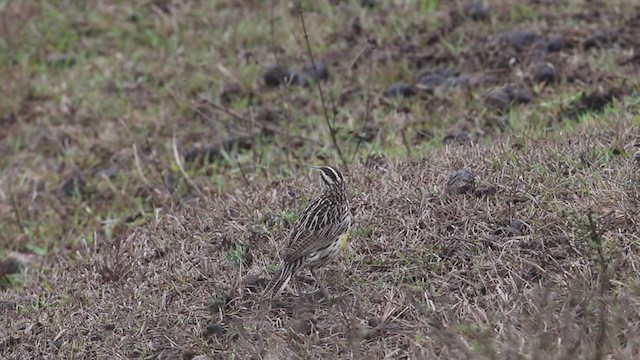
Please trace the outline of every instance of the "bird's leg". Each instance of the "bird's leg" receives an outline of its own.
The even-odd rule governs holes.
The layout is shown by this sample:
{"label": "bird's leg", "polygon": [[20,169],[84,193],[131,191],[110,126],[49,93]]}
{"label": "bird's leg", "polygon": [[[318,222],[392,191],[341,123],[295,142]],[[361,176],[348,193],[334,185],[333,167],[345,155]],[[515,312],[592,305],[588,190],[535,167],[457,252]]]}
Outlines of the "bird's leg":
{"label": "bird's leg", "polygon": [[294,276],[292,276],[292,280],[290,286],[291,286],[292,294],[296,295],[296,296],[300,293],[301,289],[300,281],[298,277]]}
{"label": "bird's leg", "polygon": [[313,277],[320,288],[323,295],[326,300],[329,300],[330,298],[329,294],[324,284],[316,273],[315,270],[312,269],[310,270]]}

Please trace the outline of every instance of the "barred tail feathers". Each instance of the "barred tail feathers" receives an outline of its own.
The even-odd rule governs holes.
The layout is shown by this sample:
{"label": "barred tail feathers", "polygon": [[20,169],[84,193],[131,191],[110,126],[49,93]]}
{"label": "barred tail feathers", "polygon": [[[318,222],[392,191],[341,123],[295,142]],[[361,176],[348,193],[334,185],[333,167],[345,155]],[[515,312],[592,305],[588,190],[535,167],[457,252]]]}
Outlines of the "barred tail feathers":
{"label": "barred tail feathers", "polygon": [[280,295],[291,279],[294,274],[301,268],[302,263],[298,261],[286,263],[275,273],[266,289],[266,292],[271,294],[271,297],[274,298]]}

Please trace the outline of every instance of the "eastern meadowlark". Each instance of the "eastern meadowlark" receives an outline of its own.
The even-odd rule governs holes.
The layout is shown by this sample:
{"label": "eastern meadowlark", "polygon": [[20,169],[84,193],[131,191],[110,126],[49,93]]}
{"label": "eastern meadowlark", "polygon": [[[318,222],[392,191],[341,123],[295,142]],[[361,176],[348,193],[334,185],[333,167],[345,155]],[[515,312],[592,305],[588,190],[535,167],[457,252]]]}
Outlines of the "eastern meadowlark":
{"label": "eastern meadowlark", "polygon": [[322,193],[316,198],[300,213],[289,238],[289,242],[283,250],[283,264],[276,273],[267,287],[266,292],[271,294],[272,298],[277,297],[287,285],[295,273],[303,267],[309,268],[316,282],[320,287],[325,299],[329,298],[328,292],[322,281],[318,277],[315,270],[325,265],[335,258],[348,244],[348,234],[352,219],[344,176],[340,171],[328,166],[313,167],[320,171],[323,188]]}

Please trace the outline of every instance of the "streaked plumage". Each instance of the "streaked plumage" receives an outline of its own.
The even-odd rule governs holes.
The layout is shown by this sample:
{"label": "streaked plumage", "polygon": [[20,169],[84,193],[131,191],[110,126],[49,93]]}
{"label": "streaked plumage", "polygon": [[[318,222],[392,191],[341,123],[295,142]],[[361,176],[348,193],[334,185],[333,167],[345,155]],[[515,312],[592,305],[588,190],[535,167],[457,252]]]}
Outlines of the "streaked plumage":
{"label": "streaked plumage", "polygon": [[267,288],[272,297],[278,296],[288,283],[293,275],[301,268],[306,267],[310,269],[316,281],[321,288],[324,295],[328,297],[327,290],[314,271],[332,261],[348,243],[348,232],[351,225],[351,214],[344,176],[337,170],[330,166],[318,167],[324,187],[323,192],[308,205],[299,216],[290,235],[289,241],[283,252],[283,266],[276,272]]}

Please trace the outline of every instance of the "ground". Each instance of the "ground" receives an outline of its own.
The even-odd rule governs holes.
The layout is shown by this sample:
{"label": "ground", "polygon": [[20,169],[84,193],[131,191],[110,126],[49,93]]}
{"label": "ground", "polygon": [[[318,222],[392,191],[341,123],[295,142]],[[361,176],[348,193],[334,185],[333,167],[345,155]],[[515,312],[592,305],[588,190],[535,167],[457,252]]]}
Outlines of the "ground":
{"label": "ground", "polygon": [[[297,1],[217,1],[55,2],[0,1],[0,203],[0,357],[5,358],[391,358],[534,358],[640,358],[640,255],[640,180],[639,139],[640,7],[630,1],[322,1]],[[333,297],[322,299],[309,273],[299,273],[297,286],[272,302],[261,293],[278,264],[279,254],[298,212],[320,190],[318,177],[308,165],[337,165],[348,177],[354,223],[350,247],[321,273]]]}

